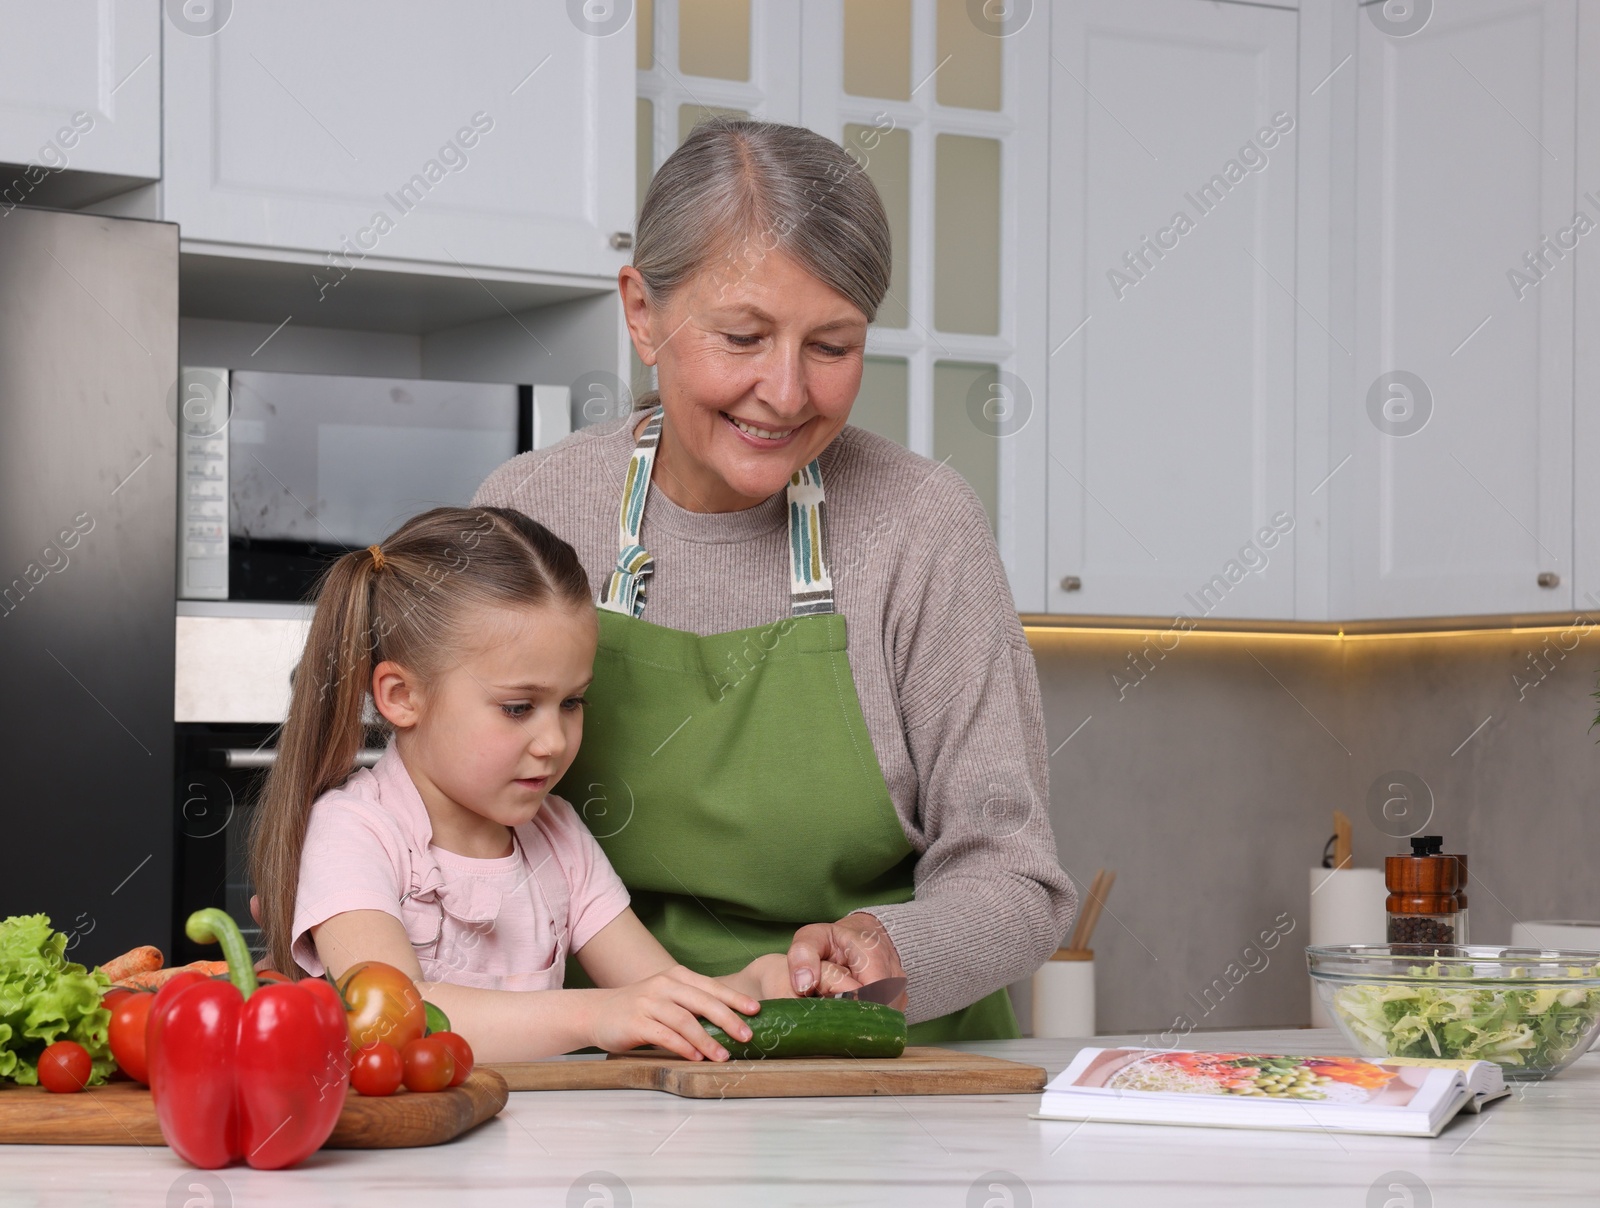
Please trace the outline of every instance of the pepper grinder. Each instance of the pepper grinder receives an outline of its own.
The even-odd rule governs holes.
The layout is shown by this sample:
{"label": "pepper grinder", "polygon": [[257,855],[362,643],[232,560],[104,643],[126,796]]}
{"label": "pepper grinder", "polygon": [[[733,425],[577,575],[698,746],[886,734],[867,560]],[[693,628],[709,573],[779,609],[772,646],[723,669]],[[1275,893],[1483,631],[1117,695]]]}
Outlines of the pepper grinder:
{"label": "pepper grinder", "polygon": [[1452,855],[1447,854],[1445,858],[1454,860],[1458,867],[1458,886],[1456,897],[1458,908],[1458,944],[1468,944],[1468,897],[1466,890],[1468,879],[1468,858],[1466,854],[1459,853]]}
{"label": "pepper grinder", "polygon": [[1468,943],[1467,918],[1460,892],[1465,857],[1442,854],[1442,836],[1416,836],[1411,838],[1412,855],[1390,856],[1385,860],[1387,939],[1392,944],[1423,945],[1459,945]]}

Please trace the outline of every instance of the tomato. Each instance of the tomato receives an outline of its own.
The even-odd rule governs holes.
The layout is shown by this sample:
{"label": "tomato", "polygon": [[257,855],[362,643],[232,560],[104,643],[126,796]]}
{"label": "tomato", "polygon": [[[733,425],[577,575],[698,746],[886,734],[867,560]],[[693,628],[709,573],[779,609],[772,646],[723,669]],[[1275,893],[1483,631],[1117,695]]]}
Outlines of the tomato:
{"label": "tomato", "polygon": [[259,983],[287,983],[292,984],[292,979],[283,973],[273,970],[256,970],[256,976]]}
{"label": "tomato", "polygon": [[357,1052],[382,1040],[403,1051],[408,1043],[424,1036],[426,1024],[425,1008],[421,994],[403,971],[382,962],[368,961],[352,965],[336,983],[347,1010],[347,1021],[353,1051]]}
{"label": "tomato", "polygon": [[119,1068],[130,1077],[145,1085],[149,1084],[148,1063],[146,1047],[146,1029],[151,1007],[157,996],[152,992],[131,992],[118,998],[111,1006],[111,1018],[109,1026],[109,1041],[112,1054]]}
{"label": "tomato", "polygon": [[380,1041],[363,1048],[357,1055],[352,1066],[350,1077],[351,1085],[362,1095],[378,1097],[392,1095],[402,1083],[404,1068],[400,1052],[392,1045]]}
{"label": "tomato", "polygon": [[73,1041],[58,1041],[48,1046],[43,1052],[38,1063],[39,1082],[48,1092],[69,1093],[85,1090],[92,1071],[92,1061],[85,1047]]}
{"label": "tomato", "polygon": [[455,1062],[451,1049],[442,1039],[442,1033],[430,1037],[414,1039],[402,1048],[401,1053],[404,1069],[404,1083],[409,1090],[416,1092],[432,1092],[444,1090],[450,1085],[455,1073]]}
{"label": "tomato", "polygon": [[460,1085],[468,1079],[474,1067],[474,1057],[470,1046],[465,1038],[459,1034],[449,1031],[432,1033],[450,1050],[455,1062],[455,1072],[449,1084],[451,1087]]}

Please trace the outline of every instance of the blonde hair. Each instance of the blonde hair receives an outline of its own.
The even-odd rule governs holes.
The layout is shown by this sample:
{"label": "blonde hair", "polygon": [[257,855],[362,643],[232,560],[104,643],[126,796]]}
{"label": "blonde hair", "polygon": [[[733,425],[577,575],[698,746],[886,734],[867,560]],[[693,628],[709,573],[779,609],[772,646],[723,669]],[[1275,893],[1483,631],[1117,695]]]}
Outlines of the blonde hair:
{"label": "blonde hair", "polygon": [[527,516],[507,508],[435,508],[412,519],[378,546],[346,554],[332,564],[321,579],[304,653],[294,676],[289,711],[277,742],[277,756],[259,796],[250,845],[250,872],[259,897],[262,932],[271,966],[293,977],[300,976],[290,951],[300,863],[313,801],[348,778],[370,728],[364,719],[374,668],[383,661],[396,661],[426,682],[447,666],[450,651],[468,637],[462,630],[463,616],[471,606],[592,606],[587,577],[573,547]]}
{"label": "blonde hair", "polygon": [[[891,281],[892,245],[889,222],[879,194],[865,170],[839,144],[805,127],[745,119],[712,118],[699,123],[656,172],[648,187],[637,222],[633,261],[653,305],[664,305],[686,283],[708,269],[736,277],[744,264],[772,250],[781,251],[857,307],[871,323]],[[652,407],[660,396],[653,391],[638,399],[637,408]]]}

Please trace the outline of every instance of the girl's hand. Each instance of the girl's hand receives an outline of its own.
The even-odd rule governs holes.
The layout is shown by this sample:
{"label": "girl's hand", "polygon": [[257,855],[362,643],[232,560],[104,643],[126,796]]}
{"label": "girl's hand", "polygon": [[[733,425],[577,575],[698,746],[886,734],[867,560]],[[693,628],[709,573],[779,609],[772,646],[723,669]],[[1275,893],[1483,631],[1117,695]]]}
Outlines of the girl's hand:
{"label": "girl's hand", "polygon": [[759,1009],[759,1002],[740,991],[677,964],[640,982],[603,992],[592,1012],[590,1043],[616,1053],[646,1044],[665,1048],[689,1060],[726,1060],[729,1054],[709,1036],[699,1021],[703,1018],[719,1026],[730,1036],[741,1041],[750,1039],[751,1030],[737,1012],[753,1016]]}

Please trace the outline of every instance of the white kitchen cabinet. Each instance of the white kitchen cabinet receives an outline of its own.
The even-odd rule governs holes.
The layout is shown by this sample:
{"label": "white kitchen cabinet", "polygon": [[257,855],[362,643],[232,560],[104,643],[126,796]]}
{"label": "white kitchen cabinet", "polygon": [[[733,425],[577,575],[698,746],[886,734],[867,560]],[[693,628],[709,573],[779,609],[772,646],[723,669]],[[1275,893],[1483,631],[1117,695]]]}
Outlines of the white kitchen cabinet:
{"label": "white kitchen cabinet", "polygon": [[33,0],[0,0],[0,163],[40,169],[34,173],[7,171],[0,183],[6,204],[83,200],[82,194],[63,194],[59,183],[65,173],[131,178],[121,188],[160,176],[160,45],[161,7],[159,0],[114,0],[43,4]]}
{"label": "white kitchen cabinet", "polygon": [[1178,0],[1088,0],[1051,8],[1048,558],[1048,610],[1053,613],[1284,619],[1294,615],[1295,431],[1296,13],[1263,6]]}
{"label": "white kitchen cabinet", "polygon": [[1425,29],[1404,38],[1389,37],[1371,20],[1357,20],[1355,125],[1353,389],[1332,401],[1331,477],[1329,609],[1339,619],[1570,611],[1573,606],[1573,426],[1574,288],[1577,240],[1600,240],[1600,206],[1578,194],[1600,180],[1575,178],[1577,9],[1574,0],[1458,0],[1437,5]]}
{"label": "white kitchen cabinet", "polygon": [[[629,254],[611,245],[614,233],[631,231],[634,207],[634,30],[631,20],[580,29],[577,5],[490,0],[462,9],[421,2],[321,4],[310,0],[281,0],[272,4],[237,4],[221,31],[196,37],[167,22],[164,37],[166,170],[161,215],[181,224],[185,251],[225,254],[233,247],[327,256],[318,291],[367,258],[438,263],[459,275],[480,266],[592,277],[614,275]],[[610,6],[625,19],[628,6]]]}
{"label": "white kitchen cabinet", "polygon": [[[1575,341],[1574,397],[1585,401],[1574,408],[1574,602],[1576,610],[1593,617],[1600,608],[1600,475],[1594,471],[1600,464],[1600,376],[1600,342],[1593,335],[1600,327],[1600,274],[1591,269],[1576,276],[1575,329],[1586,337]],[[1592,69],[1578,79],[1578,174],[1585,190],[1600,197],[1600,188],[1590,189],[1590,183],[1600,181],[1600,79]],[[1579,26],[1578,61],[1588,63],[1600,62],[1600,24],[1590,19]],[[1600,207],[1585,196],[1581,203],[1592,217],[1600,222]]]}

